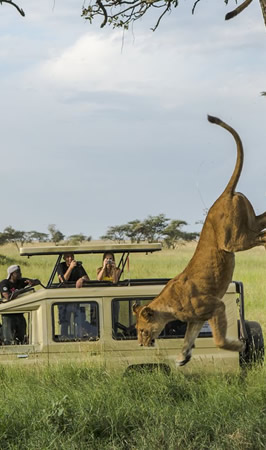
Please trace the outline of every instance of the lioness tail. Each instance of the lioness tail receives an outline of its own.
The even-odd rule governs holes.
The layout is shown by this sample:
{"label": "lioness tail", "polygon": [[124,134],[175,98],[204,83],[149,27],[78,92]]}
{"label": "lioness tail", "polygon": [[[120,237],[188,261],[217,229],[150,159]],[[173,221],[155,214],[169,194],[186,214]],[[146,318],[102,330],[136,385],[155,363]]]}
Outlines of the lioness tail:
{"label": "lioness tail", "polygon": [[235,130],[220,119],[219,118],[208,115],[208,121],[212,123],[216,124],[224,128],[232,134],[235,140],[237,147],[237,159],[234,171],[224,191],[224,193],[230,193],[233,195],[242,170],[244,157],[243,148],[241,140],[238,134]]}

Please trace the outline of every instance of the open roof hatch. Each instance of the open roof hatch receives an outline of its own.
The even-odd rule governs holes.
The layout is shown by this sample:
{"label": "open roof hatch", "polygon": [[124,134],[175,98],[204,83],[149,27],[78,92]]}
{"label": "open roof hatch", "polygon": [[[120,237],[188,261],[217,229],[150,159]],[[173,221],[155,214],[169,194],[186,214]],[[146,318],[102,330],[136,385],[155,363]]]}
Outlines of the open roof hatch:
{"label": "open roof hatch", "polygon": [[67,253],[82,254],[99,254],[107,252],[111,252],[115,254],[119,253],[121,256],[118,266],[121,270],[120,277],[123,272],[130,253],[152,253],[156,251],[160,251],[162,248],[162,243],[154,243],[150,244],[99,244],[83,246],[62,246],[24,247],[20,247],[20,256],[39,256],[58,255],[58,257],[46,287],[50,289],[57,271],[57,269],[63,255]]}

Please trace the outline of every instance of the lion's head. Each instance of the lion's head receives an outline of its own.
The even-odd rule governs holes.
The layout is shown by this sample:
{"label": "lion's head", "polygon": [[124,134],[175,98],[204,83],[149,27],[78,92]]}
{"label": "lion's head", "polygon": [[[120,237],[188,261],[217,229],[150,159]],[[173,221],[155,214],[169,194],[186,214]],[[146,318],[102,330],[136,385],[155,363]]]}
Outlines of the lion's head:
{"label": "lion's head", "polygon": [[148,306],[142,306],[135,304],[133,306],[133,313],[137,316],[136,321],[136,326],[139,345],[144,346],[154,346],[156,337],[157,338],[164,327],[164,326],[159,319],[157,312],[152,309]]}

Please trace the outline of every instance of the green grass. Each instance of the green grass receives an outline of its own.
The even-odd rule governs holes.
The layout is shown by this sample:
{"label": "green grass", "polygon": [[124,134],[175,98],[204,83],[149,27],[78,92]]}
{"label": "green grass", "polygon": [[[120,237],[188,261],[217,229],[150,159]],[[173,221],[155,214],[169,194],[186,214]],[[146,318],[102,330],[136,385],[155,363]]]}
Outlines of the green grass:
{"label": "green grass", "polygon": [[167,450],[198,449],[263,449],[266,437],[266,397],[265,370],[248,372],[247,377],[214,375],[185,376],[179,373],[168,376],[159,372],[121,376],[81,367],[62,366],[58,368],[28,371],[7,369],[1,371],[1,381],[0,398],[1,406],[0,439],[1,449],[100,449],[138,449],[149,450],[158,448]]}
{"label": "green grass", "polygon": [[[191,377],[178,372],[169,376],[159,372],[133,374],[126,376],[94,370],[84,366],[60,366],[47,368],[15,369],[11,367],[0,367],[0,449],[34,449],[151,450],[155,449],[172,450],[197,450],[202,449],[231,450],[265,449],[266,435],[266,399],[265,368],[250,371],[241,375],[196,374]],[[266,255],[263,247],[237,254],[234,279],[244,282],[246,319],[260,321],[266,337]],[[132,255],[130,259],[130,277],[173,277],[183,269],[193,253],[195,246],[189,245],[172,251],[168,250],[152,255]],[[24,276],[37,277],[46,283],[55,260],[55,257],[35,257],[28,259],[19,256],[15,247],[8,246],[1,249],[0,264],[0,277],[5,278],[8,264],[20,264]],[[95,279],[97,267],[101,265],[101,258],[96,255],[81,258],[90,277]]]}

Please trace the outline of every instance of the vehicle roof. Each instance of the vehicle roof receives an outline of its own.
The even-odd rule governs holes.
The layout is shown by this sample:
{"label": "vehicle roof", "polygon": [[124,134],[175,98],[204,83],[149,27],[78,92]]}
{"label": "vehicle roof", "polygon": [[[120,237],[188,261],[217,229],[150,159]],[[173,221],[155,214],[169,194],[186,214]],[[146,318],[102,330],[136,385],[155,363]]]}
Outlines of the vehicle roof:
{"label": "vehicle roof", "polygon": [[160,285],[155,285],[151,286],[147,285],[141,286],[114,286],[98,287],[75,289],[77,288],[47,289],[40,289],[34,292],[22,295],[13,300],[0,304],[0,314],[8,311],[17,310],[28,307],[34,304],[40,305],[43,301],[50,300],[54,301],[54,302],[62,300],[66,302],[71,301],[83,301],[81,302],[92,301],[101,298],[106,298],[111,297],[111,299],[116,297],[120,298],[141,297],[149,296],[150,297],[154,297],[159,294],[165,284]]}
{"label": "vehicle roof", "polygon": [[126,252],[135,253],[141,252],[145,253],[149,252],[150,253],[162,250],[162,243],[153,243],[151,244],[95,244],[84,246],[52,246],[34,247],[36,246],[28,247],[20,247],[20,255],[23,256],[48,255],[61,255],[66,253],[83,254],[93,254],[109,252],[116,253],[122,253]]}

